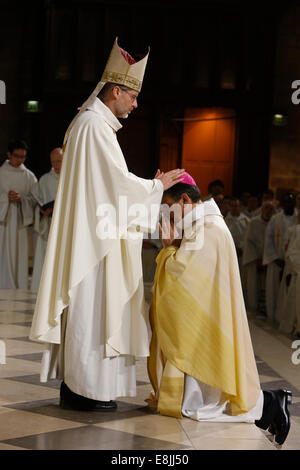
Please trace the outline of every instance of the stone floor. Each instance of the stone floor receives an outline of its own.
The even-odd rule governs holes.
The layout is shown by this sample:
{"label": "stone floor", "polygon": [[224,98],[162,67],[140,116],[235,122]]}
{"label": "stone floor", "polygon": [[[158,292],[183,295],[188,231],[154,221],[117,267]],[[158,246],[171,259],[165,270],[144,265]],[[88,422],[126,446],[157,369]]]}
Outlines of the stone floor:
{"label": "stone floor", "polygon": [[[137,396],[133,398],[123,398],[118,400],[118,411],[106,413],[81,412],[62,410],[59,406],[59,382],[55,380],[45,383],[39,383],[40,363],[44,346],[28,339],[35,301],[35,295],[28,291],[20,290],[0,290],[0,340],[4,341],[6,350],[6,364],[0,364],[0,450],[116,450],[196,450],[279,450],[271,441],[269,435],[252,424],[240,423],[222,423],[196,422],[187,418],[179,419],[157,415],[150,412],[145,401],[151,389],[147,374],[145,360],[137,360]],[[300,450],[300,366],[292,363],[292,340],[279,334],[269,325],[264,322],[256,320],[249,315],[250,328],[262,389],[287,387],[293,391],[293,403],[291,407],[291,431],[281,450]]]}

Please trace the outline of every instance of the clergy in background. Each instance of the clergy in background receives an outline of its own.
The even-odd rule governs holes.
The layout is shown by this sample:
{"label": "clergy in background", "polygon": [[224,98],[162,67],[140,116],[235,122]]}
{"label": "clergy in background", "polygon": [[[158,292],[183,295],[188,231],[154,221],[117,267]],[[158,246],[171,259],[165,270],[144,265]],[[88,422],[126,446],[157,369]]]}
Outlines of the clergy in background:
{"label": "clergy in background", "polygon": [[24,164],[27,155],[28,147],[24,141],[20,140],[15,140],[9,144],[7,153],[8,159],[4,162],[0,168],[0,257],[1,261],[0,266],[0,288],[11,289],[28,289],[29,285],[28,264],[28,228],[33,222],[35,203],[31,195],[31,191],[37,181],[35,176]]}
{"label": "clergy in background", "polygon": [[244,269],[242,260],[243,256],[244,247],[246,230],[250,219],[241,211],[241,204],[238,198],[232,197],[230,203],[230,209],[225,219],[225,221],[231,233],[236,249],[238,260],[243,290],[245,294],[245,290],[246,292]]}
{"label": "clergy in background", "polygon": [[262,263],[266,228],[269,221],[275,212],[275,207],[273,203],[269,201],[270,202],[264,202],[261,209],[261,215],[257,216],[250,220],[246,231],[243,256],[243,261],[245,281],[245,296],[246,306],[249,311],[256,313],[261,313],[265,315],[265,295],[266,267]]}
{"label": "clergy in background", "polygon": [[286,290],[284,285],[280,286],[281,279],[284,273],[285,261],[285,247],[287,240],[287,236],[288,228],[297,224],[297,214],[295,208],[295,196],[291,193],[287,193],[283,196],[282,203],[282,210],[273,216],[268,225],[265,234],[265,239],[263,260],[263,264],[267,266],[266,281],[266,308],[268,320],[273,323],[278,323],[280,315],[281,308],[284,301]]}
{"label": "clergy in background", "polygon": [[146,357],[149,353],[148,321],[143,286],[141,253],[144,231],[156,229],[163,190],[179,182],[183,171],[178,169],[163,173],[159,169],[153,179],[143,179],[129,172],[117,138],[117,132],[122,126],[118,118],[127,118],[136,107],[149,52],[137,62],[130,54],[120,48],[116,39],[101,79],[92,94],[82,106],[67,130],[63,144],[64,155],[53,212],[46,253],[30,335],[30,339],[42,341],[48,344],[42,360],[41,380],[46,381],[53,376],[62,379],[60,394],[60,407],[80,410],[111,411],[117,408],[116,398],[124,396],[136,396],[135,360],[137,356]]}
{"label": "clergy in background", "polygon": [[34,252],[34,258],[33,271],[31,285],[31,289],[34,293],[38,291],[39,284],[46,251],[47,242],[52,218],[53,207],[58,184],[58,180],[61,169],[63,153],[61,148],[54,148],[50,154],[51,170],[42,176],[36,186],[35,191],[40,204],[37,204],[35,211],[34,230],[37,235]]}
{"label": "clergy in background", "polygon": [[148,403],[161,414],[178,418],[188,417],[197,421],[242,422],[254,423],[262,429],[270,428],[278,444],[283,444],[290,429],[288,405],[291,400],[291,392],[284,390],[261,390],[243,298],[236,252],[232,237],[215,202],[211,199],[202,203],[199,189],[189,175],[182,181],[163,193],[163,203],[171,208],[169,223],[164,218],[161,231],[163,247],[158,256],[150,314],[152,333],[148,371],[153,390]]}
{"label": "clergy in background", "polygon": [[298,223],[287,230],[287,243],[285,257],[285,274],[282,279],[281,284],[284,284],[284,288],[286,292],[280,313],[279,324],[279,331],[287,334],[291,334],[294,338],[300,339],[300,213],[298,213]]}

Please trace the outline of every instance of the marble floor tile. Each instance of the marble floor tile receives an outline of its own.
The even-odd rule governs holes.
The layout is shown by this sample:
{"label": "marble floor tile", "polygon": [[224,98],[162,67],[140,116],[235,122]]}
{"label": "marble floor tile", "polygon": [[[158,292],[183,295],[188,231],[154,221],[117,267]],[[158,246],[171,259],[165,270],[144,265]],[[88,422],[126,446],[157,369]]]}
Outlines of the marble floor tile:
{"label": "marble floor tile", "polygon": [[69,429],[82,426],[83,424],[51,417],[47,417],[21,410],[15,410],[12,412],[1,415],[0,426],[0,441],[5,441],[16,438],[43,433],[65,429]]}
{"label": "marble floor tile", "polygon": [[23,376],[26,374],[30,375],[35,374],[40,374],[40,363],[33,363],[33,361],[29,361],[21,359],[10,357],[6,357],[6,364],[0,366],[0,378],[6,378],[19,376]]}
{"label": "marble floor tile", "polygon": [[116,420],[112,422],[102,423],[96,425],[100,427],[122,431],[134,434],[149,437],[155,436],[157,439],[161,439],[179,444],[180,443],[186,445],[191,445],[189,438],[177,419],[159,415],[153,416],[152,414],[147,416],[142,416],[121,420]]}
{"label": "marble floor tile", "polygon": [[209,437],[214,438],[214,437],[238,439],[254,439],[256,440],[262,438],[262,434],[260,429],[253,424],[249,423],[235,423],[213,422],[199,422],[186,418],[182,420],[182,427],[185,431],[188,437],[191,439],[195,437]]}
{"label": "marble floor tile", "polygon": [[260,383],[260,384],[264,384],[270,382],[275,383],[278,379],[278,381],[282,381],[282,378],[279,376],[274,376],[261,375],[261,373],[259,377]]}
{"label": "marble floor tile", "polygon": [[263,439],[241,439],[235,438],[235,439],[212,437],[206,437],[196,438],[197,437],[190,439],[195,449],[200,450],[264,450],[262,451],[271,450],[276,450],[276,447],[265,438]]}
{"label": "marble floor tile", "polygon": [[44,344],[35,342],[19,341],[17,340],[7,339],[5,340],[6,348],[6,355],[9,356],[23,355],[40,352],[44,351],[46,347]]}
{"label": "marble floor tile", "polygon": [[23,383],[18,382],[8,379],[0,379],[0,406],[7,405],[14,403],[18,403],[40,399],[55,398],[59,396],[59,391],[55,389]]}
{"label": "marble floor tile", "polygon": [[35,294],[28,290],[20,289],[0,289],[0,299],[2,300],[6,300],[23,299],[32,300],[36,299],[36,294]]}
{"label": "marble floor tile", "polygon": [[57,398],[40,399],[38,398],[34,401],[22,402],[5,405],[10,408],[22,410],[47,416],[58,417],[56,418],[87,424],[93,424],[111,422],[115,420],[121,421],[120,420],[143,416],[147,415],[148,411],[147,407],[141,407],[137,405],[129,403],[125,403],[117,401],[118,406],[118,410],[116,411],[101,413],[103,412],[90,412],[62,409],[59,405],[59,393],[57,393]]}
{"label": "marble floor tile", "polygon": [[30,331],[30,327],[26,326],[17,325],[11,324],[1,324],[0,327],[0,335],[2,339],[19,337],[28,336]]}
{"label": "marble floor tile", "polygon": [[40,387],[53,388],[59,390],[61,384],[61,380],[58,380],[54,379],[47,382],[40,382],[40,374],[27,374],[29,375],[17,376],[11,376],[10,379],[21,383],[25,383],[40,386]]}
{"label": "marble floor tile", "polygon": [[2,301],[0,299],[0,310],[9,310],[17,312],[21,311],[22,312],[29,312],[33,313],[34,309],[34,304],[26,302],[20,302],[8,300]]}
{"label": "marble floor tile", "polygon": [[4,450],[6,451],[13,450],[11,451],[24,450],[22,451],[26,450],[30,450],[29,449],[25,449],[21,447],[11,445],[3,443],[4,442],[0,442],[0,450]]}
{"label": "marble floor tile", "polygon": [[5,324],[12,324],[26,322],[30,323],[29,327],[31,325],[32,319],[32,314],[30,313],[10,312],[12,311],[3,310],[5,311],[0,311],[0,336],[3,322]]}
{"label": "marble floor tile", "polygon": [[42,360],[43,354],[43,352],[34,352],[36,353],[19,354],[9,356],[12,358],[21,359],[28,361],[37,362],[38,362],[40,366]]}
{"label": "marble floor tile", "polygon": [[42,434],[37,434],[21,438],[6,440],[5,443],[16,446],[38,450],[70,450],[74,449],[81,450],[133,450],[156,449],[174,449],[183,448],[190,449],[190,446],[183,446],[170,442],[156,439],[155,437],[151,438],[146,438],[143,436],[137,436],[129,433],[99,428],[95,426],[82,426],[75,429],[59,430]]}
{"label": "marble floor tile", "polygon": [[152,388],[151,384],[147,384],[145,385],[141,385],[137,387],[137,392],[135,397],[126,397],[118,398],[118,401],[128,403],[136,404],[145,407],[147,404],[146,400],[150,394],[152,390]]}

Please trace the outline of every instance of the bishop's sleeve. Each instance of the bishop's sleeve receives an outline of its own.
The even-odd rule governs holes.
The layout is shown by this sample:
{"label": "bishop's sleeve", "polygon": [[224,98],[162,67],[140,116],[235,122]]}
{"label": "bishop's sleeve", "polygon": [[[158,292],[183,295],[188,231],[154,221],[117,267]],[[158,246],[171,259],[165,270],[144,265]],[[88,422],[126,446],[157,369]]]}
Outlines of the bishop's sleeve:
{"label": "bishop's sleeve", "polygon": [[123,236],[132,231],[154,231],[157,224],[163,191],[163,184],[157,179],[150,180],[139,177],[128,171],[126,163],[116,138],[111,129],[102,129],[92,123],[89,130],[86,141],[86,170],[89,199],[94,205],[94,210],[100,218],[107,207],[108,222],[117,230],[117,236]]}

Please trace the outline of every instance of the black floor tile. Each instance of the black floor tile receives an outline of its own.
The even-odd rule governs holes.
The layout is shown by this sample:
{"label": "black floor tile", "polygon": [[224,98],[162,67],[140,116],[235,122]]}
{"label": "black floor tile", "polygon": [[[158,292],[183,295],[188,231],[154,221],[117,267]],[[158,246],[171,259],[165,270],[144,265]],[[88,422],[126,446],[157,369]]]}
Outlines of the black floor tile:
{"label": "black floor tile", "polygon": [[82,426],[82,427],[49,432],[41,434],[28,436],[6,440],[1,442],[27,449],[38,450],[118,450],[169,449],[191,449],[191,447],[177,444],[171,442],[128,433],[124,432],[101,428],[94,426]]}

